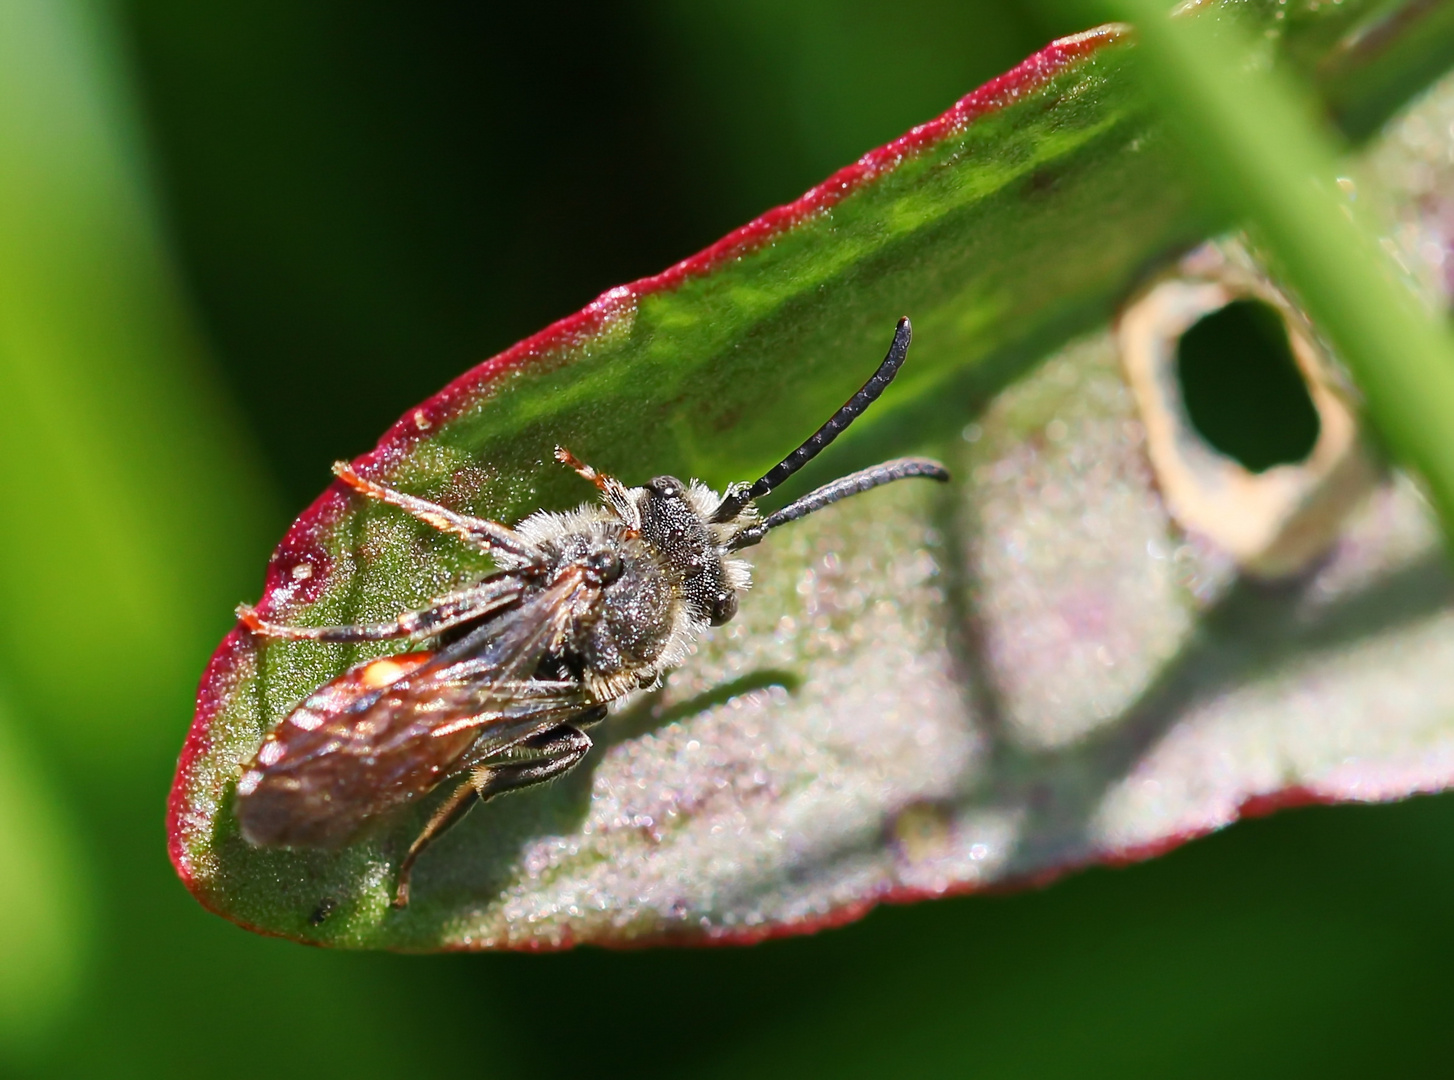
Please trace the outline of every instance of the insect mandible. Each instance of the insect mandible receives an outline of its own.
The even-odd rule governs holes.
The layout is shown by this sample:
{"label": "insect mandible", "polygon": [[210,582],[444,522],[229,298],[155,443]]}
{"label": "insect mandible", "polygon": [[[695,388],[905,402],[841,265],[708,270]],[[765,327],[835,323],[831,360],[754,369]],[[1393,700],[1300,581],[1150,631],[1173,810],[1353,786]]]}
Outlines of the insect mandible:
{"label": "insect mandible", "polygon": [[265,738],[237,781],[235,810],[244,838],[253,845],[333,849],[347,845],[377,818],[423,796],[451,777],[463,777],[417,835],[398,866],[393,906],[407,906],[413,866],[425,848],[478,802],[555,779],[579,764],[593,744],[584,730],[606,718],[608,703],[658,680],[684,661],[697,634],[731,620],[751,579],[748,564],[736,555],[778,527],[855,494],[907,477],[949,478],[943,465],[920,457],[897,459],[838,478],[764,518],[754,505],[824,449],[884,391],[906,359],[912,330],[906,317],[899,322],[889,352],[873,376],[806,441],[754,483],[732,483],[721,496],[702,484],[663,475],[632,489],[557,448],[555,457],[597,487],[602,499],[566,513],[536,511],[513,527],[459,513],[361,477],[346,463],[335,464],[334,473],[358,494],[398,509],[488,554],[497,570],[475,583],[385,623],[313,628],[272,623],[244,604],[237,615],[255,635],[287,641],[351,643],[405,640],[425,647],[357,664],[308,695]]}

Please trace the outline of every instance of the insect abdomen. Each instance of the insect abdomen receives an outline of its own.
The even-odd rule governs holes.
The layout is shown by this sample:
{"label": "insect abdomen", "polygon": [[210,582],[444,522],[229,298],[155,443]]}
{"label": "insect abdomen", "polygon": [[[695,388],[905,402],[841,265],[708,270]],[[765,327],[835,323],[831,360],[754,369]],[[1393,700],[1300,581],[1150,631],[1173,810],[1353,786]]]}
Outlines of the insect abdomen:
{"label": "insect abdomen", "polygon": [[237,787],[236,814],[245,839],[254,845],[334,849],[351,842],[369,820],[433,789],[477,738],[472,728],[424,741],[392,728],[389,722],[401,713],[390,705],[388,688],[431,659],[433,652],[415,652],[362,663],[310,694],[265,740],[245,769]]}

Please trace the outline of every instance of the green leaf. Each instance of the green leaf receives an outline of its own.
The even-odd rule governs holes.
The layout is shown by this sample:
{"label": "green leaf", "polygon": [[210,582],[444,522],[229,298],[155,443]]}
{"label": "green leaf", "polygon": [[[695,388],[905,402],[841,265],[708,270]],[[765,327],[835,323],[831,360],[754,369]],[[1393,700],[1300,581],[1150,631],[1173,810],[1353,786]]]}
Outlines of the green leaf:
{"label": "green leaf", "polygon": [[[1426,512],[1406,482],[1390,485],[1356,516],[1317,577],[1270,596],[1239,574],[1236,558],[1177,524],[1146,461],[1141,424],[1109,336],[1092,336],[1031,373],[1032,362],[1076,331],[1095,329],[1144,272],[1222,225],[1193,198],[1128,69],[1132,48],[1123,31],[1107,28],[1056,43],[922,127],[662,275],[623,287],[472,371],[402,419],[356,467],[390,485],[508,523],[537,508],[573,507],[589,492],[549,458],[557,442],[631,484],[666,471],[720,484],[760,473],[826,416],[873,369],[899,314],[913,316],[917,340],[901,380],[802,483],[896,453],[925,449],[945,455],[958,478],[951,491],[909,483],[858,498],[776,534],[756,558],[755,586],[734,623],[709,637],[660,693],[635,700],[603,726],[591,758],[561,783],[482,807],[424,856],[409,909],[388,908],[393,869],[429,808],[403,813],[341,853],[255,849],[240,838],[230,804],[238,767],[302,696],[373,650],[228,637],[210,664],[172,793],[170,831],[173,864],[204,905],[257,930],[328,944],[412,949],[557,947],[579,941],[749,940],[848,920],[877,902],[1042,878],[1084,862],[1147,854],[1281,800],[1394,796],[1444,784],[1442,721],[1454,703],[1429,693],[1386,733],[1365,723],[1389,682],[1369,674],[1387,651],[1435,665],[1452,642],[1439,615],[1447,587]],[[388,509],[362,505],[335,484],[291,529],[271,560],[261,610],[271,619],[307,626],[385,619],[483,571],[482,560]],[[1338,701],[1335,729],[1312,730]]]}

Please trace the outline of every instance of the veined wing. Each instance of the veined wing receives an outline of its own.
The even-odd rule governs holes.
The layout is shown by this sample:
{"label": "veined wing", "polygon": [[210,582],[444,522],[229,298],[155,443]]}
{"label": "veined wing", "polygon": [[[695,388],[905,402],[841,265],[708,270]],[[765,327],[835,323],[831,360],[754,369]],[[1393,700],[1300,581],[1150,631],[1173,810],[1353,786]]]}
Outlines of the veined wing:
{"label": "veined wing", "polygon": [[576,613],[594,602],[600,591],[578,572],[567,571],[541,593],[491,619],[446,649],[402,654],[362,663],[310,694],[266,739],[238,783],[236,810],[245,837],[255,844],[309,847],[336,847],[348,843],[368,820],[422,795],[459,768],[459,761],[483,739],[502,749],[564,721],[590,705],[583,687],[573,682],[548,682],[531,679],[544,654],[558,642]]}

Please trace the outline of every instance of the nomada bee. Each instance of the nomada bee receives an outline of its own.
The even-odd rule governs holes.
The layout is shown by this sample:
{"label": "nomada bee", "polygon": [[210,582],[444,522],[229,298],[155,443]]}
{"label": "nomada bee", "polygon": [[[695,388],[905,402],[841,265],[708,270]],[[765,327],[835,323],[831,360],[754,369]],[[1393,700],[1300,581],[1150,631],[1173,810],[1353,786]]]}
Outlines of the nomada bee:
{"label": "nomada bee", "polygon": [[600,490],[601,501],[564,513],[537,511],[513,527],[461,514],[364,478],[343,462],[334,473],[360,495],[396,508],[488,554],[498,570],[482,580],[386,623],[308,629],[269,622],[245,604],[237,612],[251,632],[270,639],[346,643],[407,640],[427,647],[360,663],[309,694],[264,740],[237,783],[235,810],[244,838],[253,845],[334,849],[351,842],[375,819],[423,796],[451,777],[463,777],[410,845],[397,870],[394,906],[408,904],[412,869],[423,850],[478,802],[555,779],[579,764],[593,744],[584,730],[606,718],[607,704],[679,667],[700,631],[729,622],[750,582],[749,565],[737,555],[776,528],[855,494],[908,477],[949,478],[942,464],[915,456],[894,460],[836,479],[764,518],[754,505],[829,445],[883,392],[905,361],[912,331],[908,318],[900,320],[887,356],[872,377],[806,441],[754,483],[732,483],[721,497],[701,483],[663,475],[632,489],[558,448],[554,456]]}

